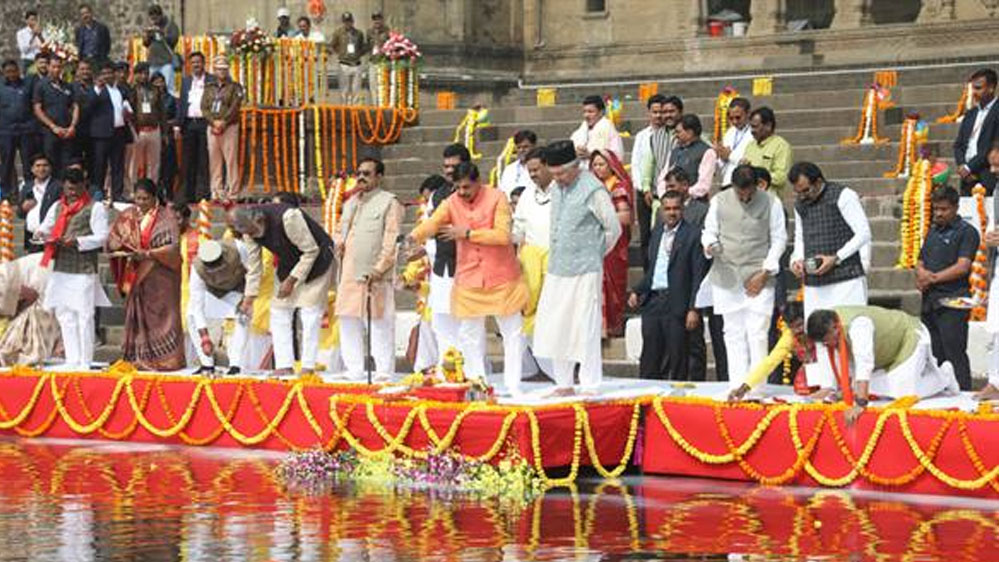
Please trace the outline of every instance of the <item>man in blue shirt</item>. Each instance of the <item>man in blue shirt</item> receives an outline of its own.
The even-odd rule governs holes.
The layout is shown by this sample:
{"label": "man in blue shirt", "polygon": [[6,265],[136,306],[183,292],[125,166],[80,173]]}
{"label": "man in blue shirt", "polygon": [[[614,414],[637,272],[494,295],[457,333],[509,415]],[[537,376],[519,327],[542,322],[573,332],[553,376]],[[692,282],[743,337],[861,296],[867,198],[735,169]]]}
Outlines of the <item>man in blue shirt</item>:
{"label": "man in blue shirt", "polygon": [[629,296],[629,306],[641,309],[643,345],[640,360],[640,376],[644,378],[680,380],[688,380],[687,330],[700,329],[700,314],[696,309],[696,296],[706,269],[706,262],[700,241],[701,231],[683,220],[684,194],[678,191],[667,191],[660,200],[660,222],[651,234],[649,249],[650,266],[644,277]]}

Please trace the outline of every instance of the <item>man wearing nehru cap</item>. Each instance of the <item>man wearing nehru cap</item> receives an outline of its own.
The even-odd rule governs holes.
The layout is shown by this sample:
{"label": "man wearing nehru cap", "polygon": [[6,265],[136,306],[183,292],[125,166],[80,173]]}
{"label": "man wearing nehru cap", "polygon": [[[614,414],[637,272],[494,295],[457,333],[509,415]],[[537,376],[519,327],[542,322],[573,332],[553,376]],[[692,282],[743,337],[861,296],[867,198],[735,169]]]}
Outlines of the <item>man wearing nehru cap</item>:
{"label": "man wearing nehru cap", "polygon": [[282,7],[277,10],[278,27],[275,32],[275,37],[278,38],[290,37],[292,33],[290,22],[290,13],[287,7]]}
{"label": "man wearing nehru cap", "polygon": [[209,333],[207,322],[209,318],[215,319],[236,318],[236,324],[228,346],[229,367],[228,374],[237,374],[242,370],[244,352],[248,337],[248,323],[246,317],[238,314],[237,307],[243,299],[245,284],[247,252],[239,243],[206,240],[199,244],[196,258],[190,272],[188,308],[186,312],[189,336],[194,343],[200,364],[199,373],[214,372],[214,344]]}
{"label": "man wearing nehru cap", "polygon": [[341,15],[342,26],[336,30],[332,38],[331,46],[339,61],[339,86],[344,105],[352,105],[357,103],[360,94],[362,75],[362,56],[367,45],[363,32],[355,27],[353,15],[348,11]]}
{"label": "man wearing nehru cap", "polygon": [[601,307],[603,258],[614,246],[621,233],[621,227],[608,191],[592,173],[578,166],[575,147],[570,140],[552,142],[548,149],[547,166],[557,185],[552,192],[551,238],[547,274],[538,304],[534,346],[535,356],[552,359],[557,396],[573,395],[573,366],[580,364],[579,378],[584,392],[591,392],[599,386],[602,377],[601,336],[602,311]]}
{"label": "man wearing nehru cap", "polygon": [[242,87],[231,79],[227,57],[220,55],[213,60],[216,82],[206,83],[202,100],[202,113],[208,124],[207,140],[212,196],[218,200],[227,200],[238,195],[240,174],[238,166],[239,129],[238,125],[241,105],[244,93]]}

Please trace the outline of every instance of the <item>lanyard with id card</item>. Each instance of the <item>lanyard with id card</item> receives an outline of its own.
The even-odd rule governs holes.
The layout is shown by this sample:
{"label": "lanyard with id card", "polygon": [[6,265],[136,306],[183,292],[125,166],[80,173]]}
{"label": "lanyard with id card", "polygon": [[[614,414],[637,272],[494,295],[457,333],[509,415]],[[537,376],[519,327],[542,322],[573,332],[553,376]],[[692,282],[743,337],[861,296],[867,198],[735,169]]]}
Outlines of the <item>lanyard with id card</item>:
{"label": "lanyard with id card", "polygon": [[356,47],[354,42],[348,42],[347,45],[347,53],[351,55],[355,54],[356,52]]}

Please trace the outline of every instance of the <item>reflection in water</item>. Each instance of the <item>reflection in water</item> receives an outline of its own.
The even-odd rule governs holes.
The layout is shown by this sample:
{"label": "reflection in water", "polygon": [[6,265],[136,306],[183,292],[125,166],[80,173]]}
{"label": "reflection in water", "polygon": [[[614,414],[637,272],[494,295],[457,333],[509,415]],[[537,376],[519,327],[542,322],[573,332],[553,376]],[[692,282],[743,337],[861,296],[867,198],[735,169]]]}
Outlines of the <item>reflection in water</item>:
{"label": "reflection in water", "polygon": [[272,473],[280,457],[272,453],[13,440],[0,442],[0,560],[157,560],[294,561],[354,560],[393,561],[424,560],[610,560],[663,559],[692,556],[719,560],[810,559],[835,560],[932,559],[944,556],[951,561],[991,560],[999,540],[998,502],[808,490],[773,489],[708,481],[631,477],[622,483],[593,482],[572,490],[553,490],[525,505],[506,501],[444,500],[419,492],[391,492],[373,487],[345,486],[319,497],[286,491]]}

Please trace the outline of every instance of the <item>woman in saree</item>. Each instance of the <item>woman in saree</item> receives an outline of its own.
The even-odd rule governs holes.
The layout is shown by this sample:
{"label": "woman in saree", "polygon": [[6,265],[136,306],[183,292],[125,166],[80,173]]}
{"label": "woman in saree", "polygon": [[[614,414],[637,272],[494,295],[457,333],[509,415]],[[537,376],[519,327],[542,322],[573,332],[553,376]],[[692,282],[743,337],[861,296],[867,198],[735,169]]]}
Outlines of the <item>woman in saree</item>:
{"label": "woman in saree", "polygon": [[147,178],[136,182],[133,199],[134,205],[121,213],[112,225],[108,240],[108,248],[112,253],[112,268],[118,288],[126,298],[123,352],[124,358],[140,370],[157,371],[179,370],[185,368],[184,337],[182,329],[180,231],[177,218],[172,210],[158,199],[156,185]]}
{"label": "woman in saree", "polygon": [[614,153],[608,150],[597,150],[592,153],[590,160],[590,170],[602,181],[609,191],[622,227],[622,234],[611,252],[605,255],[603,277],[603,337],[620,337],[624,332],[624,313],[626,304],[627,284],[629,262],[628,257],[634,209],[634,191],[630,177],[620,160]]}

